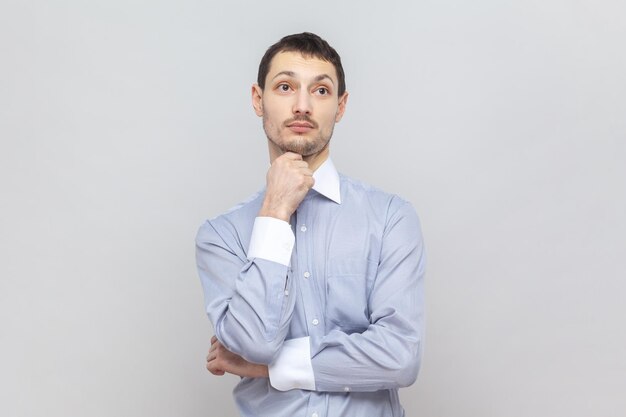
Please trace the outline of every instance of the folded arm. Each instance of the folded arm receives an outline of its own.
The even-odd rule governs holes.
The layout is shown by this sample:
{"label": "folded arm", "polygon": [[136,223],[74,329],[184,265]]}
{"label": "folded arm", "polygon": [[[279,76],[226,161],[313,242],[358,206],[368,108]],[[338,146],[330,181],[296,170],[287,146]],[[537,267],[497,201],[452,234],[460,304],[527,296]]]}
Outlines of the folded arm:
{"label": "folded arm", "polygon": [[[265,232],[267,222],[281,222],[273,231],[285,235],[279,240],[289,242],[293,247],[293,236],[289,224],[275,219],[257,218],[253,229],[250,248],[246,257],[236,235],[227,222],[215,222],[207,221],[199,230],[196,241],[196,254],[199,273],[204,290],[206,310],[214,326],[216,336],[226,349],[254,363],[266,364],[272,361],[280,349],[288,329],[295,302],[294,280],[288,279],[288,261],[292,248],[287,246],[279,249],[271,255],[264,251],[269,246],[262,243],[264,239],[275,240],[275,236],[268,236]],[[274,260],[258,258],[257,254],[269,258],[273,256]]]}
{"label": "folded arm", "polygon": [[318,391],[372,391],[395,388],[411,385],[415,380],[419,371],[423,347],[424,327],[424,285],[425,254],[418,217],[409,203],[401,203],[388,217],[383,238],[382,250],[375,283],[369,299],[370,326],[361,333],[348,334],[339,330],[332,330],[315,344],[306,337],[284,341],[283,350],[292,344],[303,346],[303,341],[307,340],[310,358],[292,352],[286,359],[281,352],[268,369],[273,386],[282,390],[304,387],[300,377],[292,378],[289,373],[280,370],[295,368],[305,368],[307,359],[313,372],[313,381],[309,381],[308,386]]}
{"label": "folded arm", "polygon": [[274,160],[266,176],[267,184],[263,201],[253,227],[249,247],[246,255],[236,228],[224,217],[207,222],[200,228],[196,240],[196,255],[199,274],[204,290],[206,310],[213,324],[217,338],[227,350],[253,363],[264,364],[270,363],[278,354],[288,329],[295,303],[295,280],[288,278],[288,267],[295,239],[288,221],[314,183],[313,173],[300,155],[288,151]]}

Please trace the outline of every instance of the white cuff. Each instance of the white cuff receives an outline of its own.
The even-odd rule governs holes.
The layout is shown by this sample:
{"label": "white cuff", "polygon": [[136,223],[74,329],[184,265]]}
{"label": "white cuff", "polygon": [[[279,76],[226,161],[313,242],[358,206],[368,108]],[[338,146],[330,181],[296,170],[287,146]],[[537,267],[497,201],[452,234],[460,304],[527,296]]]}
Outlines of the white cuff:
{"label": "white cuff", "polygon": [[279,263],[286,266],[289,266],[291,255],[295,240],[290,224],[282,220],[271,217],[256,217],[254,224],[247,256],[249,260],[259,258]]}
{"label": "white cuff", "polygon": [[293,389],[315,390],[315,379],[312,366],[310,354],[310,344],[309,337],[302,337],[289,340],[285,340],[277,358],[268,366],[270,383],[276,390],[285,391]]}

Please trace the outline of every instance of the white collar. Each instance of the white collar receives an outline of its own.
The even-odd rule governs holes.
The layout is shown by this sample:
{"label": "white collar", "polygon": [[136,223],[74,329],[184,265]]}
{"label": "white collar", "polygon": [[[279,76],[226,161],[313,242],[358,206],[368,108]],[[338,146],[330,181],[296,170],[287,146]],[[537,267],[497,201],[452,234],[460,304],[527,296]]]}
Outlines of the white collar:
{"label": "white collar", "polygon": [[313,175],[315,182],[312,188],[319,193],[330,199],[338,204],[341,204],[340,187],[340,182],[339,175],[330,157],[328,157],[316,170]]}

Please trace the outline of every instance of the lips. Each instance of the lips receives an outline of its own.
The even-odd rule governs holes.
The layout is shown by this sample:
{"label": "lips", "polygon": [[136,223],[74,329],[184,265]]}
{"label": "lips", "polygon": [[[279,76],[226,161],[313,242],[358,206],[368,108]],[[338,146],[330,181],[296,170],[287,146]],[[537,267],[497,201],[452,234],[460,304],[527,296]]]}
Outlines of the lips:
{"label": "lips", "polygon": [[288,128],[294,132],[299,133],[304,133],[308,132],[314,128],[312,124],[307,122],[292,122],[287,125]]}

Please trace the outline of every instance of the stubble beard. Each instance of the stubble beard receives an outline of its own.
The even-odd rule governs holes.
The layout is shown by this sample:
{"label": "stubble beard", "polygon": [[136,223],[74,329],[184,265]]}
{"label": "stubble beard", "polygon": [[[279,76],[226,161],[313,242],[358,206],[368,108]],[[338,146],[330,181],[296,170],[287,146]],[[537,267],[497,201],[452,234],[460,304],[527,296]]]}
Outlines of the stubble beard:
{"label": "stubble beard", "polygon": [[281,131],[284,126],[277,126],[271,123],[265,115],[263,117],[263,127],[268,140],[281,150],[282,153],[289,152],[293,152],[301,155],[305,157],[318,154],[328,146],[334,130],[334,125],[330,127],[330,132],[325,133],[319,129],[317,136],[313,138],[309,138],[303,135],[294,134],[287,137],[281,137]]}

